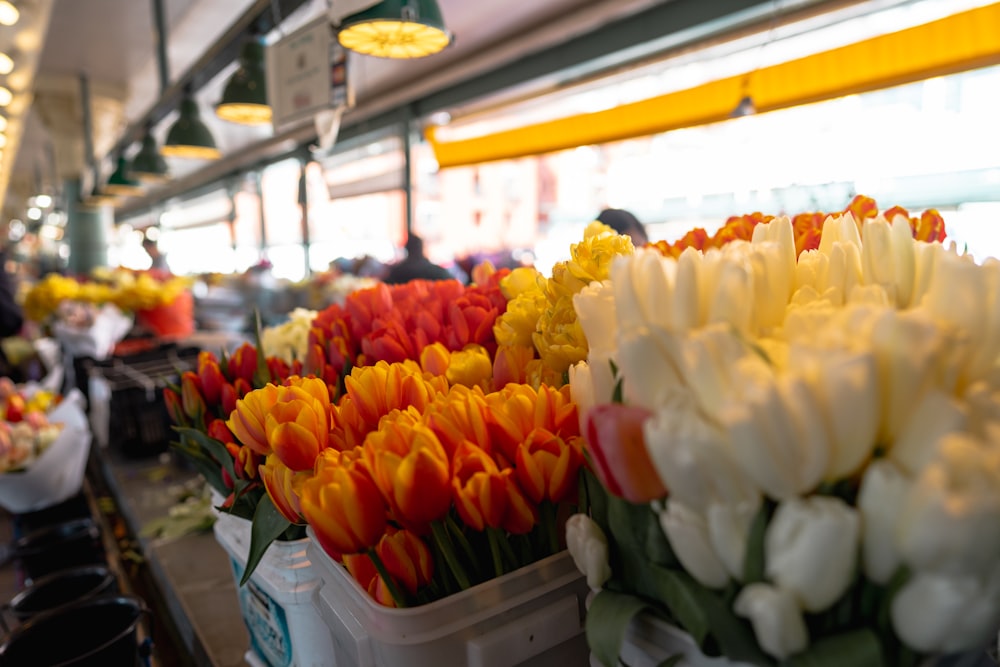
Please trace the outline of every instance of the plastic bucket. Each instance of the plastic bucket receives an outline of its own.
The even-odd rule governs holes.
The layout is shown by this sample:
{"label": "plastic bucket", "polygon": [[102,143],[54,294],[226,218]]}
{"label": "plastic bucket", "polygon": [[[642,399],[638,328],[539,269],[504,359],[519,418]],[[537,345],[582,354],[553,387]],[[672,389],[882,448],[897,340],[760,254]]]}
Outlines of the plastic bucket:
{"label": "plastic bucket", "polygon": [[88,518],[65,522],[34,531],[15,541],[13,547],[14,557],[19,560],[28,577],[34,580],[56,571],[89,564],[102,564],[106,561],[104,551],[100,541],[100,532],[93,520]]}
{"label": "plastic bucket", "polygon": [[17,535],[26,535],[37,530],[76,519],[92,518],[90,508],[84,495],[80,493],[58,504],[42,510],[14,515],[14,523]]}
{"label": "plastic bucket", "polygon": [[39,615],[13,632],[0,648],[0,667],[32,665],[38,667],[135,667],[138,657],[136,630],[139,622],[147,610],[141,599],[124,596],[93,598],[76,602]]}
{"label": "plastic bucket", "polygon": [[39,579],[15,596],[8,605],[11,612],[17,620],[23,623],[38,614],[53,610],[70,603],[103,595],[117,593],[117,582],[114,576],[105,566],[84,566],[55,572]]}

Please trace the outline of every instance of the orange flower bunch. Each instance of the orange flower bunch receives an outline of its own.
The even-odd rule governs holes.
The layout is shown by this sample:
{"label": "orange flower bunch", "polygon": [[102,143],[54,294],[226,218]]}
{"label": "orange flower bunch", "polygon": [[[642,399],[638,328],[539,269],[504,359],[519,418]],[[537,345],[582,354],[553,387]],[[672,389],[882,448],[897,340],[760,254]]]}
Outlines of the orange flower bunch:
{"label": "orange flower bunch", "polygon": [[[675,243],[660,241],[650,244],[663,255],[676,258],[688,247],[703,251],[713,248],[719,248],[734,240],[750,241],[755,225],[769,222],[775,217],[756,212],[748,215],[730,217],[714,236],[709,236],[703,228],[696,228],[688,232]],[[850,212],[859,226],[867,219],[879,216],[879,210],[874,199],[858,194],[843,211],[833,214],[818,212],[799,213],[792,218],[797,253],[818,248],[821,239],[823,223],[828,216]],[[927,242],[941,242],[947,237],[943,217],[934,209],[925,210],[919,217],[911,216],[907,210],[897,205],[881,213],[891,223],[898,215],[909,221],[914,239]]]}
{"label": "orange flower bunch", "polygon": [[507,300],[500,291],[499,282],[507,274],[506,270],[487,275],[480,273],[486,280],[481,284],[466,287],[456,281],[431,281],[417,280],[401,285],[390,286],[383,284],[357,291],[348,296],[343,306],[333,305],[319,313],[310,332],[309,351],[303,369],[324,379],[337,396],[340,378],[354,366],[368,366],[380,361],[397,362],[408,360],[419,361],[425,348],[438,342],[449,351],[460,351],[473,344],[482,347],[492,359],[497,347],[493,332],[494,321],[506,310]]}
{"label": "orange flower bunch", "polygon": [[[547,556],[560,548],[556,518],[560,505],[576,503],[577,475],[583,460],[576,408],[565,389],[511,384],[496,392],[486,394],[480,386],[455,385],[443,391],[440,379],[406,364],[381,364],[353,370],[347,396],[334,409],[330,446],[317,456],[314,472],[298,484],[293,480],[282,488],[299,497],[275,504],[298,508],[312,527],[319,543],[333,557],[342,561],[354,577],[379,602],[393,607],[429,602]],[[337,432],[356,434],[375,423],[360,443]]]}

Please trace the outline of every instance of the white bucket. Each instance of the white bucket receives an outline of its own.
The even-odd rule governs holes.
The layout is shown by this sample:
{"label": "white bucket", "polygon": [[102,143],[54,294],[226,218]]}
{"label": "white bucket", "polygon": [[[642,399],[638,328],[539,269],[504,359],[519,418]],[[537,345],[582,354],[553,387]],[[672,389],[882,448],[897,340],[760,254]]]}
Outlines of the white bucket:
{"label": "white bucket", "polygon": [[589,654],[584,633],[584,603],[588,592],[587,583],[565,551],[443,599],[418,607],[402,609],[387,608],[376,603],[342,566],[328,557],[313,539],[307,553],[324,581],[314,602],[333,635],[335,660],[327,663],[342,667],[439,667],[443,665],[467,665],[471,667],[509,667],[513,665],[586,665]]}
{"label": "white bucket", "polygon": [[[251,637],[251,646],[244,658],[254,667],[331,667],[334,646],[329,631],[314,609],[313,596],[321,582],[306,553],[307,539],[290,542],[275,542],[269,547],[248,583],[237,589],[242,615]],[[214,525],[215,538],[229,554],[237,586],[245,568],[250,542],[250,521],[222,513]]]}

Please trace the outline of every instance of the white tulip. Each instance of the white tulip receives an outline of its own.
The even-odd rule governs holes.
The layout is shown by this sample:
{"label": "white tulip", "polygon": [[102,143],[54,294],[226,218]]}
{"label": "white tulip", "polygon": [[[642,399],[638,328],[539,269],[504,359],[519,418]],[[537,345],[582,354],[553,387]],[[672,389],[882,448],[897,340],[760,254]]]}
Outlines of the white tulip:
{"label": "white tulip", "polygon": [[794,497],[814,488],[823,477],[827,469],[830,453],[830,441],[826,429],[816,427],[822,420],[815,390],[801,377],[788,376],[777,380],[758,382],[748,388],[743,401],[729,403],[719,414],[719,420],[728,433],[732,455],[749,477],[770,497],[781,500]]}
{"label": "white tulip", "polygon": [[703,513],[715,502],[727,505],[745,503],[752,505],[760,504],[760,492],[731,457],[724,443],[724,434],[713,424],[704,418],[690,395],[678,392],[672,400],[661,405],[652,418],[648,419],[643,426],[647,452],[658,474],[676,501]]}
{"label": "white tulip", "polygon": [[750,620],[757,641],[763,651],[776,658],[782,660],[806,649],[809,643],[808,632],[799,607],[791,593],[764,583],[755,583],[742,588],[734,603],[735,614]]}
{"label": "white tulip", "polygon": [[614,293],[610,281],[599,282],[595,281],[573,296],[573,303],[578,319],[586,337],[589,350],[605,356],[613,354],[617,338],[617,320]]}
{"label": "white tulip", "polygon": [[587,419],[589,411],[593,408],[596,403],[594,384],[590,367],[588,363],[583,361],[573,365],[569,369],[569,374],[571,397],[577,408],[580,432],[587,433]]}
{"label": "white tulip", "polygon": [[675,336],[659,329],[643,328],[635,331],[624,331],[619,334],[619,345],[616,360],[621,376],[625,378],[623,385],[623,392],[626,403],[654,409],[682,388],[682,373],[677,364],[679,342]]}
{"label": "white tulip", "polygon": [[835,305],[842,304],[855,286],[861,284],[863,275],[859,246],[851,243],[835,243],[830,252],[829,286],[834,289],[831,293]]}
{"label": "white tulip", "polygon": [[891,617],[896,634],[911,648],[923,652],[956,653],[971,650],[981,650],[990,642],[995,641],[1000,623],[1000,567],[994,567],[992,572],[985,578],[966,575],[942,575],[918,572],[908,581],[892,600]]}
{"label": "white tulip", "polygon": [[886,584],[894,576],[902,560],[896,542],[896,531],[903,503],[912,482],[891,461],[883,459],[874,462],[867,468],[863,477],[857,502],[862,520],[862,561],[865,574],[875,583]]}
{"label": "white tulip", "polygon": [[862,229],[862,269],[864,284],[871,286],[876,285],[882,287],[890,300],[893,304],[897,303],[897,289],[895,283],[895,270],[893,248],[893,239],[890,226],[883,219],[865,220]]}
{"label": "white tulip", "polygon": [[808,498],[788,500],[779,505],[767,529],[765,536],[765,570],[767,577],[781,588],[791,591],[804,609],[811,612],[819,612],[828,608],[842,596],[853,579],[859,544],[860,524],[858,512],[837,497],[813,496]]}
{"label": "white tulip", "polygon": [[966,406],[937,389],[932,388],[923,395],[917,404],[912,406],[908,421],[903,424],[898,437],[890,450],[891,458],[910,474],[916,475],[927,466],[937,454],[938,441],[945,435],[965,430],[968,419],[968,411]]}
{"label": "white tulip", "polygon": [[916,243],[913,248],[915,261],[913,294],[911,298],[911,306],[918,306],[922,304],[925,296],[935,281],[937,263],[948,251],[939,243]]}
{"label": "white tulip", "polygon": [[664,257],[654,250],[638,249],[633,255],[616,258],[611,265],[611,280],[617,310],[619,330],[629,331],[656,324],[669,330],[671,322],[671,305],[677,268],[676,259]]}
{"label": "white tulip", "polygon": [[896,287],[897,304],[898,308],[909,308],[913,303],[913,296],[916,280],[916,268],[915,247],[916,243],[913,239],[909,222],[903,215],[897,215],[891,222],[892,251],[894,270],[894,279]]}
{"label": "white tulip", "polygon": [[824,222],[819,249],[819,253],[832,256],[834,246],[839,243],[850,244],[860,249],[861,239],[858,226],[851,213],[847,212],[842,215],[828,216]]}
{"label": "white tulip", "polygon": [[584,514],[577,513],[568,519],[566,525],[566,536],[567,548],[578,570],[585,575],[589,587],[594,590],[599,590],[611,576],[607,538],[599,525]]}
{"label": "white tulip", "polygon": [[683,333],[700,326],[704,322],[704,318],[707,311],[707,304],[702,303],[699,284],[702,265],[702,253],[691,248],[686,248],[678,258],[672,302],[671,325],[671,330],[676,332]]}
{"label": "white tulip", "polygon": [[673,499],[669,499],[665,510],[661,511],[659,516],[661,526],[675,554],[687,572],[700,583],[708,588],[717,589],[724,587],[729,582],[729,575],[723,563],[713,549],[709,535],[707,523],[703,516]]}
{"label": "white tulip", "polygon": [[807,250],[800,254],[795,267],[795,285],[796,289],[811,287],[818,293],[822,294],[829,286],[830,257],[815,250]]}
{"label": "white tulip", "polygon": [[745,256],[726,253],[720,255],[720,259],[712,265],[715,274],[711,281],[717,286],[708,305],[705,324],[722,323],[729,324],[744,335],[749,334],[755,306],[753,297],[754,293],[753,288],[754,272],[749,262]]}
{"label": "white tulip", "polygon": [[751,499],[728,504],[714,503],[709,505],[706,515],[709,536],[713,549],[723,563],[732,578],[742,581],[747,547],[750,530],[761,505],[759,494]]}
{"label": "white tulip", "polygon": [[787,262],[786,249],[780,243],[768,242],[754,245],[749,258],[753,273],[753,295],[754,303],[753,320],[756,331],[767,331],[782,324],[787,305],[792,293],[794,264],[794,244],[792,252],[793,263],[790,267]]}
{"label": "white tulip", "polygon": [[1000,560],[1000,449],[993,443],[987,444],[966,435],[951,434],[939,440],[937,456],[918,476],[906,496],[898,528],[901,552],[906,563],[919,570],[949,575],[981,575]]}

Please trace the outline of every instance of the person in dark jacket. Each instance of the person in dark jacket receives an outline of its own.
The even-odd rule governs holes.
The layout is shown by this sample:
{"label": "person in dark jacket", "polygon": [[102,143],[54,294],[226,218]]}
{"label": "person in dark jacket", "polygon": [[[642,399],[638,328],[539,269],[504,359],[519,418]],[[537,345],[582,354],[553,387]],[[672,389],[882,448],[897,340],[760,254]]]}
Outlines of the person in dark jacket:
{"label": "person in dark jacket", "polygon": [[412,233],[408,235],[405,247],[408,256],[391,267],[383,280],[388,284],[401,284],[415,279],[436,280],[447,280],[455,278],[446,269],[431,262],[424,255],[422,238]]}
{"label": "person in dark jacket", "polygon": [[[7,255],[5,250],[0,250],[0,338],[6,338],[18,335],[23,327],[24,319],[22,307],[15,300],[16,282],[13,276],[6,271]],[[11,364],[0,345],[0,375],[13,378],[16,382],[22,379],[17,374],[17,370]]]}

